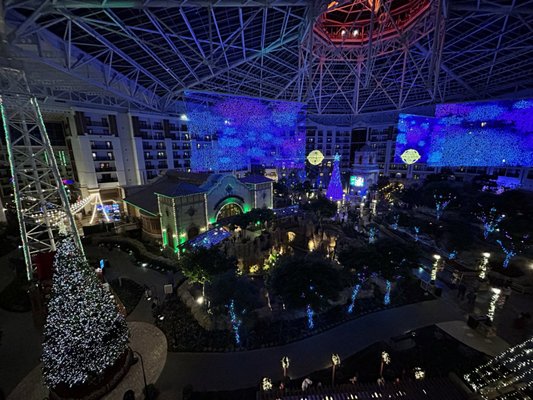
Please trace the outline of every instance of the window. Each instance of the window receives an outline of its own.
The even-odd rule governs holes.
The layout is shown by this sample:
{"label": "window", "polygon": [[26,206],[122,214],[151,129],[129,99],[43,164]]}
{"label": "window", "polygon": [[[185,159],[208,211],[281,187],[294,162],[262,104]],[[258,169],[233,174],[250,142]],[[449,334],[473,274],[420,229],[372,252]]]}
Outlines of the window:
{"label": "window", "polygon": [[111,152],[107,152],[107,157],[109,160],[113,160],[113,153]]}
{"label": "window", "polygon": [[92,152],[92,156],[93,160],[97,158],[97,154],[94,152]]}

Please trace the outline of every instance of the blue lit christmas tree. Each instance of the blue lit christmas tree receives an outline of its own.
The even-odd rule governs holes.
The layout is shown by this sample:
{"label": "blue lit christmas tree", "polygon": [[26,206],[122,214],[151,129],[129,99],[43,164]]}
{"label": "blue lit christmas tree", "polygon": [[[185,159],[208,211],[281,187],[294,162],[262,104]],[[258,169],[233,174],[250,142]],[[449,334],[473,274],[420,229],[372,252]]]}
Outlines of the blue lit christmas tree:
{"label": "blue lit christmas tree", "polygon": [[333,201],[339,201],[343,199],[343,190],[341,181],[339,164],[340,160],[340,155],[336,154],[334,157],[333,169],[330,181],[327,190],[326,197]]}

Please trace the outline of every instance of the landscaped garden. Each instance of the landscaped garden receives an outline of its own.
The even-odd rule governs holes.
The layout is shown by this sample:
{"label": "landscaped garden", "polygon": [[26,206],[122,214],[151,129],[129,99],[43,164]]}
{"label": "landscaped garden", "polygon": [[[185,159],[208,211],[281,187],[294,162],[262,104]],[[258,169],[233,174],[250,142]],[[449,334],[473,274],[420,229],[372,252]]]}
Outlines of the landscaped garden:
{"label": "landscaped garden", "polygon": [[189,280],[178,289],[178,297],[169,296],[155,311],[158,326],[167,334],[170,349],[174,351],[221,351],[256,348],[279,345],[306,337],[367,313],[391,307],[432,299],[420,287],[418,280],[411,276],[410,269],[418,265],[419,251],[413,246],[404,246],[394,240],[374,237],[370,240],[366,233],[361,233],[358,238],[345,237],[332,218],[335,214],[335,204],[321,198],[306,207],[307,211],[300,216],[297,225],[277,223],[253,211],[246,218],[240,217],[234,227],[233,238],[218,246],[186,248],[175,260],[179,269]]}

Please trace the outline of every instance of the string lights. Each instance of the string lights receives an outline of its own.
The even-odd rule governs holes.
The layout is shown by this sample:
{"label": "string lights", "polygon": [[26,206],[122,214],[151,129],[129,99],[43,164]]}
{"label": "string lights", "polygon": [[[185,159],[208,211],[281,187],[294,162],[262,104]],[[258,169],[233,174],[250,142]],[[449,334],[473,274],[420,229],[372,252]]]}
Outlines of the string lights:
{"label": "string lights", "polygon": [[511,399],[526,398],[524,393],[533,388],[533,337],[518,345],[510,348],[492,359],[487,363],[478,367],[464,376],[465,380],[472,388],[476,392],[481,394],[485,399],[490,398],[495,398],[497,394],[499,399]]}
{"label": "string lights", "polygon": [[306,308],[307,321],[308,329],[312,330],[313,328],[314,330],[314,312],[309,303]]}
{"label": "string lights", "polygon": [[72,386],[82,384],[102,374],[105,369],[113,365],[126,350],[129,336],[125,319],[118,311],[112,295],[103,287],[70,237],[66,237],[59,244],[54,261],[54,270],[51,299],[48,304],[48,313],[44,331],[44,336],[42,360],[43,364],[43,376],[45,384],[52,389],[61,384]]}
{"label": "string lights", "polygon": [[390,303],[391,282],[392,281],[386,280],[386,281],[386,285],[384,299],[384,305],[389,305]]}
{"label": "string lights", "polygon": [[506,217],[505,214],[498,214],[497,209],[492,207],[488,213],[486,213],[483,210],[477,218],[483,223],[484,228],[483,233],[484,238],[487,239],[490,234],[497,230],[499,225],[502,220]]}
{"label": "string lights", "polygon": [[342,185],[339,166],[340,162],[340,155],[336,154],[334,157],[333,168],[331,177],[330,181],[328,185],[326,196],[329,199],[333,201],[340,201],[344,199],[344,195]]}
{"label": "string lights", "polygon": [[241,342],[239,330],[240,326],[242,322],[237,316],[236,314],[234,300],[232,299],[230,303],[229,308],[230,319],[232,327],[234,334],[236,344],[239,345]]}

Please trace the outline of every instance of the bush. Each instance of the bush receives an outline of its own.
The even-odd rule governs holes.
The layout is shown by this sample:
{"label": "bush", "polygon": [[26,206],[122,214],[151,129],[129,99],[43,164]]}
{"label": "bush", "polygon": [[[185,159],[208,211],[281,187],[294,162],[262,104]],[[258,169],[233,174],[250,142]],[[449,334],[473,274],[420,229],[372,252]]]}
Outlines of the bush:
{"label": "bush", "polygon": [[137,283],[132,280],[125,278],[121,278],[121,286],[118,278],[110,282],[110,285],[118,296],[126,309],[127,314],[130,314],[135,308],[143,296],[144,290],[143,286]]}

